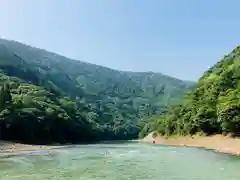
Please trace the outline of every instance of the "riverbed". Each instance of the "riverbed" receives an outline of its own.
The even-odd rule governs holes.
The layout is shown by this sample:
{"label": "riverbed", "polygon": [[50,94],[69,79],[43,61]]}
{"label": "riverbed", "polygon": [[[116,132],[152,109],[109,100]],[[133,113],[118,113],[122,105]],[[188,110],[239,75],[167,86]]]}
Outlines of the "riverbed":
{"label": "riverbed", "polygon": [[1,154],[0,161],[0,179],[7,180],[83,180],[160,180],[240,180],[240,175],[239,171],[240,163],[240,157],[218,153],[208,150],[194,148],[180,147],[175,147],[163,145],[156,145],[139,142],[130,142],[109,143],[86,145],[71,146],[66,148],[47,150],[42,150],[27,152],[19,154]]}

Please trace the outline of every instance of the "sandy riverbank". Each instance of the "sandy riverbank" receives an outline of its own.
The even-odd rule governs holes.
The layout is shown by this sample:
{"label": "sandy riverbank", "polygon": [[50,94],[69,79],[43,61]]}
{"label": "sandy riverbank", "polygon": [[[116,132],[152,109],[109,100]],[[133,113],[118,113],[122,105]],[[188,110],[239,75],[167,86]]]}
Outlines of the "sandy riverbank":
{"label": "sandy riverbank", "polygon": [[[233,138],[225,136],[220,135],[208,136],[188,136],[174,137],[166,138],[159,135],[157,135],[154,139],[153,137],[153,133],[150,133],[149,135],[145,137],[142,141],[148,143],[153,143],[154,140],[156,144],[161,144],[173,146],[181,146],[194,147],[201,148],[210,149],[214,150],[218,152],[236,155],[240,155],[240,138]],[[64,147],[64,146],[55,145],[50,146],[38,145],[30,145],[17,143],[2,141],[0,141],[0,153],[19,153],[28,151],[45,150],[50,150],[52,149]]]}
{"label": "sandy riverbank", "polygon": [[0,141],[0,153],[9,153],[13,152],[14,153],[18,153],[27,151],[44,150],[48,150],[56,148],[59,148],[63,146],[50,146],[34,145],[30,145],[17,143],[2,141]]}
{"label": "sandy riverbank", "polygon": [[192,136],[173,137],[167,138],[163,137],[159,135],[158,135],[154,138],[153,137],[153,133],[151,133],[143,139],[143,142],[152,143],[154,139],[155,141],[156,144],[161,144],[173,146],[181,146],[194,147],[201,148],[210,149],[214,150],[218,152],[236,155],[240,155],[240,139],[238,138],[233,138],[225,136],[220,135],[208,136],[196,136],[198,135]]}

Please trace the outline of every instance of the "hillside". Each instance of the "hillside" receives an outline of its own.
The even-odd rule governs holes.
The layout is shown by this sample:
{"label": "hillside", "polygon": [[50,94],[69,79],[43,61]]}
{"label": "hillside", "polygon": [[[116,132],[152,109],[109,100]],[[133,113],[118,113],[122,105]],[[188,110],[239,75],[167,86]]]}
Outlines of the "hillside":
{"label": "hillside", "polygon": [[193,90],[185,95],[184,101],[181,105],[173,107],[171,109],[167,115],[153,117],[145,126],[142,130],[141,135],[144,135],[151,131],[156,130],[163,135],[172,135],[174,134],[183,135],[201,133],[208,135],[212,134],[221,133],[225,135],[229,134],[233,136],[240,136],[240,46],[239,46],[226,56],[214,66],[204,73]]}
{"label": "hillside", "polygon": [[[87,124],[90,132],[93,127],[97,133],[102,132],[96,136],[105,139],[127,139],[135,137],[139,132],[138,121],[150,116],[164,113],[168,105],[178,103],[182,98],[184,92],[194,85],[192,82],[187,82],[158,73],[142,73],[126,72],[114,70],[108,68],[71,59],[53,53],[16,42],[0,39],[0,78],[8,81],[2,81],[2,85],[10,84],[10,91],[13,97],[13,101],[8,107],[15,109],[35,108],[44,114],[41,118],[43,129],[48,129],[49,133],[53,133],[48,124],[50,121],[54,129],[56,117],[54,116],[48,120],[49,111],[57,116],[59,116],[56,106],[60,107],[62,110],[67,117],[62,119],[71,119],[72,122],[78,122],[79,118],[72,114],[77,114],[83,116],[84,126]],[[18,135],[8,128],[4,116],[1,120],[2,124],[1,137],[13,139]],[[26,128],[28,117],[24,117],[24,122],[19,119],[15,125],[15,118],[10,124],[11,127],[14,123],[15,128],[22,127]],[[28,110],[33,119],[41,115],[36,115],[35,111]],[[70,111],[65,105],[66,102],[71,105]],[[21,101],[21,106],[11,107]],[[26,129],[24,136],[28,136],[30,132]],[[63,141],[71,141],[71,136]],[[57,138],[48,141],[61,141]],[[55,100],[48,99],[47,93],[52,98]],[[34,102],[26,102],[34,100],[32,99],[37,98]],[[22,87],[28,87],[22,91]],[[42,130],[36,130],[41,134]],[[63,140],[67,136],[62,135]],[[21,98],[26,96],[27,100]],[[22,140],[19,135],[19,140]],[[86,140],[87,138],[81,137]],[[38,125],[34,125],[38,128]]]}

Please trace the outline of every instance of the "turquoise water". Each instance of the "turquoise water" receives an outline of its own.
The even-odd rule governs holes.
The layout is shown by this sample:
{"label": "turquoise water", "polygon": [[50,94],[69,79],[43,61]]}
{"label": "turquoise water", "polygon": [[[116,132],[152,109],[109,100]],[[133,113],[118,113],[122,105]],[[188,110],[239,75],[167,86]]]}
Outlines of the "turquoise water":
{"label": "turquoise water", "polygon": [[59,149],[48,151],[42,151],[27,153],[20,155],[12,155],[0,157],[0,179],[7,180],[95,180],[240,180],[240,158],[237,157],[194,148],[174,147],[146,144],[134,142],[127,142],[125,143],[85,145],[81,145],[69,148]]}

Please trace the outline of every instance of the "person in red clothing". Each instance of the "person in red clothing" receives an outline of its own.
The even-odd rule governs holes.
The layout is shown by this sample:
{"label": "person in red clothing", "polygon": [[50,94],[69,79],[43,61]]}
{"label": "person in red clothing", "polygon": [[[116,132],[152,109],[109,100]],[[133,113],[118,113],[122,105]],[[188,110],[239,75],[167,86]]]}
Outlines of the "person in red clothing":
{"label": "person in red clothing", "polygon": [[153,144],[155,144],[155,140],[153,140]]}

